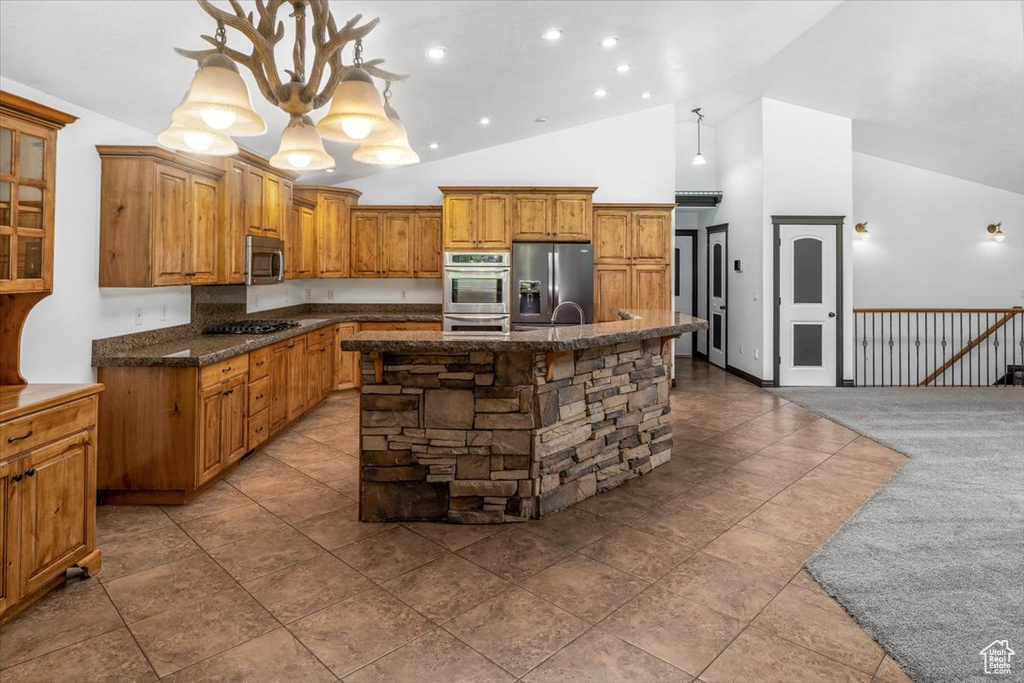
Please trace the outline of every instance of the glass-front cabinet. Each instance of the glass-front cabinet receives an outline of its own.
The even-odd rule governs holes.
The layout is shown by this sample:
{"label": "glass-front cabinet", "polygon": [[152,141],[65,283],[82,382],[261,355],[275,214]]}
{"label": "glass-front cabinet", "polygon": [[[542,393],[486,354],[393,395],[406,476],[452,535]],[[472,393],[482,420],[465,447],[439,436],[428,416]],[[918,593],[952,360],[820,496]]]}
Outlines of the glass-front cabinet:
{"label": "glass-front cabinet", "polygon": [[66,114],[0,90],[0,293],[36,292],[45,293],[52,290],[53,258],[54,202],[57,130],[77,119]]}

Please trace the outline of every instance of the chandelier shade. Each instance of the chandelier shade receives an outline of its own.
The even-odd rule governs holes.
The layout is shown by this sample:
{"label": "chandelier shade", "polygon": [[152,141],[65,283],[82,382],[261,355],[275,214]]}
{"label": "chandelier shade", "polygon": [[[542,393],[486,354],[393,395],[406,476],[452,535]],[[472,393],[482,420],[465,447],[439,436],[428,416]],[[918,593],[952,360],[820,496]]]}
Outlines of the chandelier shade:
{"label": "chandelier shade", "polygon": [[173,112],[172,120],[183,125],[207,127],[231,136],[250,136],[263,134],[267,128],[265,121],[253,108],[249,92],[233,61],[223,53],[213,53],[202,60],[200,67],[194,77],[186,98]]}
{"label": "chandelier shade", "polygon": [[398,132],[397,137],[390,141],[363,144],[352,153],[353,160],[369,164],[394,166],[415,164],[420,161],[419,155],[410,147],[406,130],[397,113],[390,105],[385,105],[384,109]]}
{"label": "chandelier shade", "polygon": [[333,141],[351,143],[374,143],[392,140],[398,136],[398,129],[389,118],[383,107],[380,94],[369,75],[358,66],[347,69],[334,93],[329,112],[317,125],[317,130],[322,137]]}
{"label": "chandelier shade", "polygon": [[177,151],[214,156],[228,156],[237,154],[239,150],[237,145],[231,138],[224,134],[206,127],[185,125],[177,123],[173,123],[158,135],[157,142],[162,146]]}
{"label": "chandelier shade", "polygon": [[309,116],[293,116],[282,134],[279,150],[269,160],[270,165],[282,169],[296,171],[306,171],[323,170],[335,167],[335,161],[324,149],[322,141]]}

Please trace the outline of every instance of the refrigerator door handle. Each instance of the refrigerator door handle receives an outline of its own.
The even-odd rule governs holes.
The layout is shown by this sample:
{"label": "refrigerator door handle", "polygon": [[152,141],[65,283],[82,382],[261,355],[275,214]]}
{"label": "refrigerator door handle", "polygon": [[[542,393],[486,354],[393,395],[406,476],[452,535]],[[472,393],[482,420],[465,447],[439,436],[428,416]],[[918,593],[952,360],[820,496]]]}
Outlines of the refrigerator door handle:
{"label": "refrigerator door handle", "polygon": [[554,294],[552,302],[552,310],[560,304],[559,281],[560,275],[559,256],[557,251],[553,251],[553,262],[552,279]]}
{"label": "refrigerator door handle", "polygon": [[548,287],[549,303],[552,311],[557,304],[556,299],[557,294],[556,281],[554,275],[555,271],[554,260],[555,256],[553,251],[548,251]]}

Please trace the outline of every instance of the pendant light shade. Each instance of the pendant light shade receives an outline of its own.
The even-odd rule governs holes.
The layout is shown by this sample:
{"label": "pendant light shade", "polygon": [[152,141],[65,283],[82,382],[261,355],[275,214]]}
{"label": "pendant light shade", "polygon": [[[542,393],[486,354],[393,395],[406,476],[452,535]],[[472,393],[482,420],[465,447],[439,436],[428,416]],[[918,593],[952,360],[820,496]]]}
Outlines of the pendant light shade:
{"label": "pendant light shade", "polygon": [[388,117],[396,127],[398,134],[394,140],[377,143],[367,143],[362,145],[353,152],[352,157],[355,161],[379,165],[408,165],[418,163],[420,159],[417,153],[410,147],[406,130],[397,113],[390,105],[385,105],[384,109]]}
{"label": "pendant light shade", "polygon": [[706,165],[706,160],[700,151],[698,152],[693,159],[692,162],[693,165]]}
{"label": "pendant light shade", "polygon": [[383,142],[395,139],[398,134],[398,129],[388,118],[381,102],[381,97],[371,77],[361,68],[354,66],[345,71],[341,81],[335,90],[329,112],[317,125],[316,129],[324,138],[335,141],[353,143],[372,143]]}
{"label": "pendant light shade", "polygon": [[263,134],[267,128],[265,121],[253,108],[248,90],[233,61],[223,53],[214,53],[203,59],[200,69],[196,72],[186,99],[172,114],[172,120],[181,125],[209,128],[231,136],[250,136]]}
{"label": "pendant light shade", "polygon": [[293,115],[282,135],[278,152],[270,158],[269,162],[273,167],[295,171],[304,171],[322,170],[335,167],[335,161],[324,149],[322,141],[309,116]]}
{"label": "pendant light shade", "polygon": [[230,137],[218,131],[213,130],[207,127],[185,125],[174,122],[157,136],[157,142],[162,146],[177,151],[215,156],[228,156],[239,153],[238,146]]}

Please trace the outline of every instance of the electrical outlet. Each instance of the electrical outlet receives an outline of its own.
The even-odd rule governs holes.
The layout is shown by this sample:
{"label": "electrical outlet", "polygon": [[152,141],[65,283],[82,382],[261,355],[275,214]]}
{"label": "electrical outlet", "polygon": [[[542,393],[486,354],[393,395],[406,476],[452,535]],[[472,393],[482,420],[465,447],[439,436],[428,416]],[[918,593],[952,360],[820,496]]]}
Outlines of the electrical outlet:
{"label": "electrical outlet", "polygon": [[290,303],[291,299],[290,293],[285,291],[284,296],[284,300],[285,304]]}
{"label": "electrical outlet", "polygon": [[407,290],[403,289],[402,289],[400,293],[400,299],[402,300],[406,300],[407,298]]}
{"label": "electrical outlet", "polygon": [[304,297],[304,301],[308,301],[307,302],[312,300],[312,289],[310,288],[304,288],[303,293]]}
{"label": "electrical outlet", "polygon": [[754,360],[758,360],[759,358],[759,353],[758,349],[755,348],[753,351],[753,356]]}
{"label": "electrical outlet", "polygon": [[759,302],[759,293],[756,289],[753,292],[753,301],[757,302],[758,300]]}
{"label": "electrical outlet", "polygon": [[253,305],[255,309],[259,309],[260,305],[260,298],[258,294],[255,294],[253,298]]}
{"label": "electrical outlet", "polygon": [[327,297],[328,301],[334,301],[335,297],[335,290],[330,288],[327,292]]}
{"label": "electrical outlet", "polygon": [[161,304],[159,311],[159,321],[167,321],[168,317],[168,308],[166,304]]}
{"label": "electrical outlet", "polygon": [[135,326],[139,326],[143,325],[143,307],[136,307],[134,310],[134,322]]}
{"label": "electrical outlet", "polygon": [[744,346],[741,342],[741,344],[739,344],[739,353],[742,354],[744,353]]}

